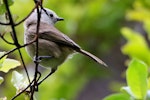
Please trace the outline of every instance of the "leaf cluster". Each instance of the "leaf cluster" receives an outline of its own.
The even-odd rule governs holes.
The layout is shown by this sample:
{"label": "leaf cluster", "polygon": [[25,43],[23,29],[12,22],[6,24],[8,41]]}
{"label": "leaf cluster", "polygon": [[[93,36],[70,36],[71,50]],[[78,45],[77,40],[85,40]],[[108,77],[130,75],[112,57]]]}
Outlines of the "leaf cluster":
{"label": "leaf cluster", "polygon": [[[127,41],[127,42],[122,48],[122,52],[126,55],[128,55],[130,59],[130,63],[126,65],[128,65],[126,72],[126,76],[127,86],[122,86],[121,88],[121,92],[119,93],[112,94],[104,98],[104,100],[149,100],[150,98],[149,91],[150,93],[150,86],[149,75],[150,57],[150,49],[148,44],[149,38],[146,40],[142,33],[134,31],[133,29],[127,27],[123,27],[121,30],[121,32],[124,37]],[[137,0],[134,4],[134,9],[132,10],[128,10],[126,16],[127,20],[131,21],[135,21],[139,22],[143,24],[143,27],[147,35],[148,38],[149,36],[149,27],[150,17],[149,8],[145,7],[144,2],[146,2],[145,0],[143,1]]]}

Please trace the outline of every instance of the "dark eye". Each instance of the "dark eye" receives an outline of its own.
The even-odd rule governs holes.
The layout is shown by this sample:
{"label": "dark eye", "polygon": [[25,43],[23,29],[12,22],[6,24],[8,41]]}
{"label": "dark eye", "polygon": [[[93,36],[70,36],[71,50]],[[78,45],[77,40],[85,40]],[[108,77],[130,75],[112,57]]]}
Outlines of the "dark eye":
{"label": "dark eye", "polygon": [[53,14],[48,15],[51,17],[53,17]]}

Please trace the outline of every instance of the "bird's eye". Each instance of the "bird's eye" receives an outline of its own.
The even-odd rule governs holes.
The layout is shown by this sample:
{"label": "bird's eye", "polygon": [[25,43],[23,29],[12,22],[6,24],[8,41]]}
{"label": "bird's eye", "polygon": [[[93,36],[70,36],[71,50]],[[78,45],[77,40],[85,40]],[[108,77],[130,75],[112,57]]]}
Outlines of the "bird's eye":
{"label": "bird's eye", "polygon": [[51,17],[53,17],[53,14],[48,15]]}

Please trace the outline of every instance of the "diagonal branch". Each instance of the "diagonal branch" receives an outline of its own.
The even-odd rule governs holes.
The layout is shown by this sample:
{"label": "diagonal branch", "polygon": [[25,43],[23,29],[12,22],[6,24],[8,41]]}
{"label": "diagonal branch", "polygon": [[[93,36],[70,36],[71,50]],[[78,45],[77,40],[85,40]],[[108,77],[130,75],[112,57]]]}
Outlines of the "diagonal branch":
{"label": "diagonal branch", "polygon": [[38,4],[36,4],[34,8],[32,10],[25,18],[18,22],[19,23],[14,24],[14,26],[17,26],[26,20],[32,13],[38,6]]}
{"label": "diagonal branch", "polygon": [[4,56],[5,56],[17,50],[18,49],[25,47],[31,44],[36,41],[37,37],[36,35],[35,38],[31,41],[30,42],[23,45],[19,47],[17,47],[7,52],[3,55],[0,57],[1,60]]}
{"label": "diagonal branch", "polygon": [[4,40],[7,44],[14,45],[14,43],[10,42],[4,38],[4,36],[3,34],[2,36],[0,32],[0,37],[3,39],[3,42]]}
{"label": "diagonal branch", "polygon": [[28,86],[23,90],[14,96],[11,100],[13,100],[19,96],[23,93],[30,87],[31,87],[33,82],[35,81],[33,79],[32,82],[30,82]]}
{"label": "diagonal branch", "polygon": [[[31,92],[31,96],[30,100],[33,100],[33,96],[36,89],[37,92],[38,88],[37,75],[39,73],[38,68],[39,63],[38,60],[39,53],[38,48],[38,42],[39,42],[37,37],[36,41],[36,46],[35,59],[35,70],[34,79],[33,90]],[[38,21],[37,19],[37,24],[36,33],[38,37],[39,32],[39,28],[41,15],[41,10],[40,12],[38,7],[36,8],[37,10],[37,17]]]}
{"label": "diagonal branch", "polygon": [[10,23],[6,23],[0,22],[1,25],[10,25]]}

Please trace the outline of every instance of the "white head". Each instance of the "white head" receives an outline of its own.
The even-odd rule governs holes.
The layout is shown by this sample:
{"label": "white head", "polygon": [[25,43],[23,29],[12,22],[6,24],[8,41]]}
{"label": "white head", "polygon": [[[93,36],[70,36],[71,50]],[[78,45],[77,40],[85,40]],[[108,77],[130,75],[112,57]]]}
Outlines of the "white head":
{"label": "white head", "polygon": [[[39,12],[41,10],[41,17],[40,21],[46,23],[50,25],[54,25],[57,21],[61,21],[65,19],[58,17],[58,15],[53,11],[47,8],[45,8],[43,9],[39,9]],[[36,20],[37,22],[37,9],[35,9],[32,14],[31,14],[29,18],[26,18],[31,21],[32,20]]]}

